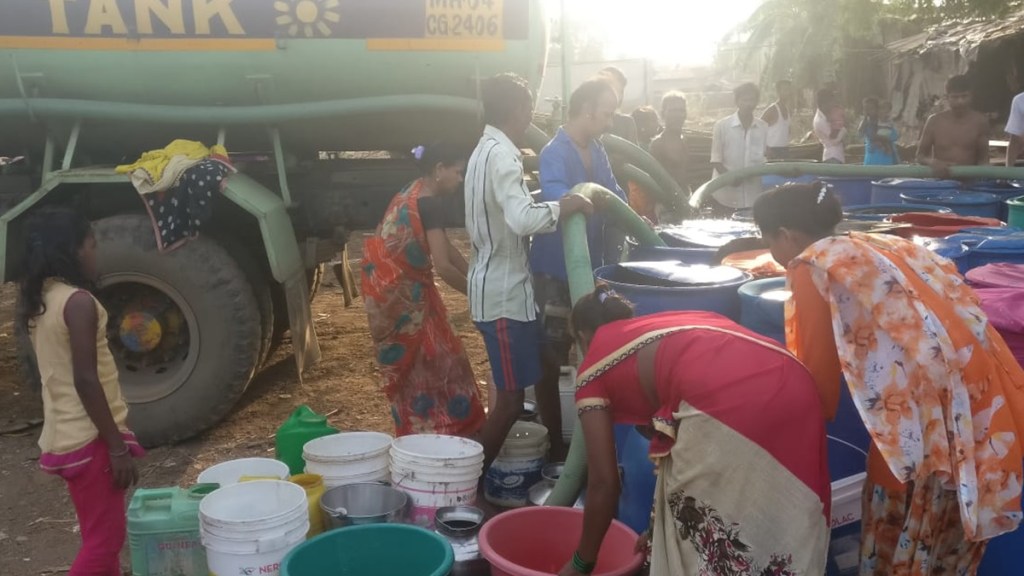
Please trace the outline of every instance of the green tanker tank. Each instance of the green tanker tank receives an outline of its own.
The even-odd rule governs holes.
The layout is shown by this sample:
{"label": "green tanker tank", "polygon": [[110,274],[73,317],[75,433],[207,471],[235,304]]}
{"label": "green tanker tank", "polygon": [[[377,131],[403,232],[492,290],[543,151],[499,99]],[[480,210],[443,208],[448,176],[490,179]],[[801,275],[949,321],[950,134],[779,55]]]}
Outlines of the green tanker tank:
{"label": "green tanker tank", "polygon": [[[479,133],[478,82],[500,72],[517,72],[539,88],[547,51],[547,22],[537,0],[41,0],[0,4],[0,156],[25,156],[25,160],[0,171],[0,280],[17,278],[25,218],[40,204],[73,201],[89,213],[101,242],[99,296],[110,312],[111,341],[136,430],[149,445],[178,441],[213,425],[233,407],[251,379],[290,329],[300,373],[319,356],[308,303],[327,262],[341,252],[350,231],[374,227],[390,198],[415,175],[405,150],[437,138],[477,138]],[[242,172],[230,179],[206,233],[169,254],[158,252],[142,203],[127,179],[112,168],[178,138],[225,143]],[[23,333],[20,337],[28,377],[37,378]],[[140,329],[159,338],[137,338]]]}

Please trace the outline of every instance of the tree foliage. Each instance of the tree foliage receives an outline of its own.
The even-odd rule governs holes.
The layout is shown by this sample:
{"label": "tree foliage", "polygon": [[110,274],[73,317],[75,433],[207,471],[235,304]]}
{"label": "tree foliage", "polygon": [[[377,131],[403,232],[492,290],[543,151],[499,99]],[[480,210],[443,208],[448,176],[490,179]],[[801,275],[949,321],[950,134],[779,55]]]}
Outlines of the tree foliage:
{"label": "tree foliage", "polygon": [[1000,17],[1024,8],[1024,0],[765,0],[739,30],[746,35],[744,54],[748,63],[757,58],[765,58],[764,80],[789,77],[800,86],[815,87],[835,78],[845,57],[854,52],[882,49],[884,41],[890,41],[883,34],[883,27],[908,23],[920,30],[925,26],[951,20]]}

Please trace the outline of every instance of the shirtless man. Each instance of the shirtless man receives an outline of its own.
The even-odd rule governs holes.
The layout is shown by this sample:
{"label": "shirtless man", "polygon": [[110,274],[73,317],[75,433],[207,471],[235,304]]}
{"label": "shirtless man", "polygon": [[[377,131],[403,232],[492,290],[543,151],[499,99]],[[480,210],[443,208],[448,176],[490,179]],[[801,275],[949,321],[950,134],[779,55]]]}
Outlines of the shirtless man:
{"label": "shirtless man", "polygon": [[970,83],[966,76],[958,75],[950,78],[946,85],[946,97],[949,109],[930,116],[926,122],[920,140],[916,157],[918,163],[931,167],[935,175],[940,178],[950,178],[950,166],[963,165],[989,165],[989,147],[990,127],[987,117],[971,108],[972,99]]}
{"label": "shirtless man", "polygon": [[688,189],[687,174],[688,152],[682,131],[687,119],[687,102],[684,95],[679,92],[668,92],[662,99],[662,115],[665,125],[664,130],[651,142],[650,153],[669,173],[684,190]]}

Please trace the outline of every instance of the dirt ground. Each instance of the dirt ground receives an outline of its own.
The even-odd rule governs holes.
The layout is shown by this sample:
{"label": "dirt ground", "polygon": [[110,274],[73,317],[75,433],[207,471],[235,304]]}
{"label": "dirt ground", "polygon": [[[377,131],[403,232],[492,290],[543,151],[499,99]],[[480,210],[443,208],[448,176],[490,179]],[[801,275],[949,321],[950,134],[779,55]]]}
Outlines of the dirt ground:
{"label": "dirt ground", "polygon": [[[340,289],[330,273],[313,304],[313,316],[323,353],[322,362],[299,382],[289,346],[284,346],[256,378],[232,414],[215,428],[197,438],[175,446],[154,449],[139,463],[142,488],[190,485],[202,469],[230,458],[273,455],[273,433],[297,405],[306,404],[319,413],[334,413],[328,420],[339,429],[393,432],[389,410],[378,388],[378,379],[362,300],[345,309]],[[38,426],[19,431],[31,420],[42,418],[39,394],[28,389],[19,381],[12,323],[14,286],[0,286],[0,573],[4,576],[30,576],[66,573],[79,545],[74,510],[62,480],[38,471]],[[466,346],[483,394],[487,394],[483,382],[489,369],[483,344],[470,319],[466,297],[438,282],[451,318]],[[357,272],[363,236],[354,237],[348,253]],[[465,235],[458,231],[452,237],[463,253],[469,253]],[[123,565],[128,566],[127,549],[123,554]]]}

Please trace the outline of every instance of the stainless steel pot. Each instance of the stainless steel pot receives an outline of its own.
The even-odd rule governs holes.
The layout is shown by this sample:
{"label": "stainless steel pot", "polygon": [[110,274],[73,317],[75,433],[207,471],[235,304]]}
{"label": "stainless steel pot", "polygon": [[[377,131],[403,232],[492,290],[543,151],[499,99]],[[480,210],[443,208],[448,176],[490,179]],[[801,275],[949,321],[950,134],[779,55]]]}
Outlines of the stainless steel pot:
{"label": "stainless steel pot", "polygon": [[[554,480],[544,479],[532,486],[529,490],[529,501],[531,505],[538,506],[544,506],[547,500],[554,488],[556,482]],[[584,508],[586,489],[583,488],[573,505],[574,508]]]}
{"label": "stainless steel pot", "polygon": [[481,557],[479,549],[478,533],[484,523],[485,515],[483,511],[478,508],[470,506],[453,506],[439,508],[435,515],[435,531],[451,543],[455,556],[455,562],[452,569],[451,576],[488,576],[490,572],[490,564]]}
{"label": "stainless steel pot", "polygon": [[407,517],[409,502],[408,495],[384,483],[357,483],[334,487],[326,491],[321,498],[320,506],[324,516],[327,530],[355,525],[387,523],[403,523]]}

